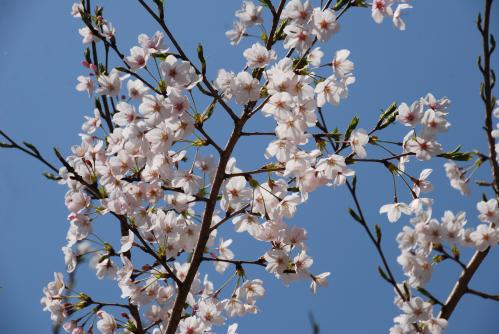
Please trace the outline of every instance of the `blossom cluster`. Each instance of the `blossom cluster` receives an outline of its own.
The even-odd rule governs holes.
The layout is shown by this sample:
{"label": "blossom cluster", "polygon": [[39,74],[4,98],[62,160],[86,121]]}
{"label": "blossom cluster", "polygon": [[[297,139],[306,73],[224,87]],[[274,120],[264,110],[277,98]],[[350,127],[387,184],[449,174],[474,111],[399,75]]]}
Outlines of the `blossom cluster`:
{"label": "blossom cluster", "polygon": [[[473,247],[480,252],[494,246],[499,242],[499,231],[497,227],[499,210],[496,198],[477,203],[478,219],[483,223],[473,228],[466,228],[467,221],[465,212],[454,213],[448,210],[440,220],[432,217],[433,198],[420,197],[421,193],[432,192],[433,186],[429,179],[433,169],[424,169],[418,178],[410,177],[414,184],[411,193],[413,199],[409,204],[400,202],[395,195],[395,203],[383,205],[380,209],[380,213],[386,213],[390,222],[397,222],[402,214],[414,216],[410,219],[411,226],[404,226],[402,231],[396,237],[401,253],[397,260],[408,280],[401,284],[394,302],[404,313],[394,319],[396,324],[389,333],[416,333],[421,331],[431,333],[441,333],[447,326],[446,319],[436,319],[432,312],[432,304],[423,301],[420,297],[400,296],[404,286],[423,290],[430,280],[436,264],[449,258],[459,263],[459,247]],[[431,93],[409,105],[402,102],[398,108],[397,120],[402,124],[413,129],[405,136],[402,144],[403,152],[396,172],[405,174],[405,166],[412,154],[419,160],[426,161],[442,153],[442,147],[436,140],[437,133],[446,132],[450,125],[446,118],[450,101],[446,98],[436,99]],[[451,181],[452,187],[460,190],[462,194],[468,194],[468,180],[464,180],[463,174],[453,161],[445,162],[445,170]],[[421,130],[416,133],[416,126],[421,126]]]}
{"label": "blossom cluster", "polygon": [[[374,0],[372,3],[372,9],[371,14],[373,19],[376,23],[381,24],[385,17],[391,17],[394,25],[398,29],[402,31],[406,29],[406,25],[402,17],[407,9],[414,8],[408,4],[409,0],[399,0],[398,3],[394,0]],[[392,8],[396,4],[395,10]]]}
{"label": "blossom cluster", "polygon": [[[87,51],[82,62],[88,73],[78,77],[76,89],[96,99],[93,116],[86,116],[82,126],[81,143],[72,147],[59,172],[59,183],[68,186],[65,203],[70,213],[66,245],[62,248],[68,274],[73,272],[87,258],[99,279],[115,280],[130,313],[124,313],[122,321],[104,307],[116,305],[96,301],[84,293],[69,297],[61,272],[45,289],[42,303],[54,322],[63,323],[65,331],[75,334],[92,333],[92,318],[101,333],[112,334],[123,328],[125,333],[135,333],[138,327],[150,329],[156,334],[166,331],[180,300],[180,313],[177,334],[211,333],[230,318],[258,312],[257,300],[265,295],[261,278],[248,278],[243,266],[258,265],[287,285],[296,280],[307,280],[314,295],[319,286],[326,286],[329,272],[317,273],[312,272],[313,259],[308,252],[306,229],[287,224],[313,191],[322,186],[337,187],[354,180],[354,163],[368,160],[368,145],[378,145],[379,138],[372,134],[396,121],[411,129],[400,144],[403,153],[381,161],[394,176],[407,176],[414,185],[410,192],[413,199],[409,204],[400,202],[395,194],[394,202],[382,206],[379,213],[387,213],[389,222],[396,222],[404,214],[414,216],[397,237],[401,254],[398,259],[407,279],[396,291],[424,287],[431,277],[433,264],[430,258],[432,252],[447,256],[446,245],[455,253],[458,246],[470,246],[482,251],[497,244],[499,211],[496,199],[477,203],[482,224],[473,229],[466,228],[466,214],[447,211],[440,221],[432,217],[432,199],[419,196],[433,189],[429,179],[432,169],[424,169],[416,179],[405,168],[412,156],[423,162],[445,153],[436,136],[448,129],[447,111],[450,101],[446,98],[437,99],[430,93],[409,105],[404,102],[385,115],[371,132],[357,127],[358,119],[354,118],[346,133],[328,132],[322,113],[323,108],[336,107],[349,96],[349,86],[355,83],[354,67],[349,50],[339,49],[323,64],[325,54],[315,43],[329,41],[339,30],[339,11],[313,6],[310,1],[290,0],[274,14],[271,33],[242,51],[247,67],[238,73],[220,68],[213,83],[178,48],[172,53],[162,32],[140,35],[128,54],[121,54],[117,47],[114,25],[102,17],[99,6],[93,16],[83,3],[74,3],[71,14],[86,24],[79,31],[85,45],[105,44],[106,51],[115,50],[124,65],[112,68],[100,63]],[[274,131],[263,134],[271,137],[263,154],[270,162],[258,170],[244,171],[231,152],[243,132],[244,122],[258,114],[273,120]],[[441,333],[447,321],[433,317],[432,305],[419,297],[397,295],[395,303],[402,311],[390,333]],[[264,25],[264,7],[244,0],[233,28],[226,33],[232,45],[238,45],[250,27]],[[267,249],[252,260],[238,260],[232,248],[234,239],[221,236],[218,228],[227,221],[232,221],[234,230],[264,244]],[[203,128],[218,103],[235,121],[234,131],[225,148],[221,148]],[[406,29],[401,13],[412,6],[401,0],[393,12],[394,0],[375,0],[372,5],[372,18],[379,24],[389,15],[399,30]],[[117,217],[121,230],[120,245],[114,245],[99,238],[94,230],[97,220],[104,215]],[[215,271],[222,275],[232,267],[234,272],[224,283],[218,284],[200,270],[190,271],[198,262],[213,262]],[[448,161],[446,169],[453,186],[467,193],[467,183],[456,164]],[[206,112],[199,112],[195,99],[196,89],[213,99]],[[95,305],[95,310],[74,320],[67,319],[74,313]],[[279,57],[274,45],[281,41],[286,56]],[[148,261],[130,257],[132,252],[146,254]],[[237,323],[227,328],[227,334],[235,334]],[[153,77],[155,85],[145,81],[143,73]],[[231,106],[244,110],[240,114],[234,113]],[[398,159],[398,167],[390,163],[390,159]],[[329,141],[333,152],[324,148]],[[185,302],[180,297],[187,288]],[[203,66],[202,48],[198,53]],[[99,244],[95,249],[89,241]]]}

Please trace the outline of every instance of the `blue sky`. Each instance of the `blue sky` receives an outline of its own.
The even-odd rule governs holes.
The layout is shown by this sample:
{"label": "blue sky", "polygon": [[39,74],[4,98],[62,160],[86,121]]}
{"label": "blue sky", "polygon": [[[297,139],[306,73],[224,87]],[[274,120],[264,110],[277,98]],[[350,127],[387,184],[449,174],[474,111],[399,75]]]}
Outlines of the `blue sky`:
{"label": "blue sky", "polygon": [[[478,95],[480,76],[475,64],[480,50],[480,38],[474,22],[482,1],[435,1],[416,1],[407,19],[408,29],[404,34],[394,29],[390,22],[376,26],[366,9],[353,9],[342,18],[341,32],[323,47],[327,57],[342,48],[351,49],[357,81],[351,88],[350,97],[340,107],[327,110],[328,125],[344,128],[352,116],[360,115],[362,126],[367,128],[374,123],[379,111],[394,101],[411,102],[430,91],[439,97],[448,96],[452,101],[449,118],[452,125],[450,132],[442,136],[442,143],[448,150],[462,143],[465,150],[484,149],[483,106]],[[353,206],[345,188],[319,190],[302,206],[291,225],[305,226],[309,234],[310,253],[315,257],[314,267],[317,272],[331,271],[330,286],[313,297],[305,283],[294,284],[287,288],[259,268],[248,269],[248,273],[264,278],[268,296],[260,303],[260,315],[240,319],[240,333],[311,333],[307,312],[313,312],[324,333],[386,333],[398,311],[392,304],[393,290],[381,280],[376,271],[379,261],[364,232],[347,214],[347,208]],[[33,142],[49,157],[53,145],[68,153],[70,145],[76,144],[83,116],[92,113],[91,101],[85,95],[75,91],[76,77],[85,71],[80,65],[83,50],[78,30],[80,23],[69,15],[71,1],[24,1],[0,0],[0,128],[18,139]],[[42,178],[45,167],[19,152],[1,150],[0,155],[0,315],[0,333],[50,333],[50,314],[42,312],[39,302],[42,288],[52,277],[52,272],[65,270],[61,250],[65,242],[67,211],[62,200],[66,189]],[[166,12],[168,23],[187,52],[194,58],[197,42],[203,42],[210,78],[220,67],[237,71],[245,64],[241,53],[251,40],[236,48],[230,46],[223,33],[232,25],[234,11],[240,7],[240,1],[228,0],[205,1],[167,0]],[[402,273],[395,261],[398,251],[394,239],[406,221],[390,224],[378,214],[378,208],[391,200],[390,188],[384,191],[390,179],[385,170],[377,165],[357,166],[361,198],[370,224],[379,223],[384,231],[384,245],[397,277],[402,279]],[[123,51],[133,46],[139,33],[152,33],[159,29],[135,1],[102,1],[106,15],[117,28],[117,37]],[[497,332],[499,304],[466,295],[451,319],[448,333],[461,334],[472,332],[490,334]],[[435,184],[435,217],[441,217],[445,209],[468,211],[469,225],[477,224],[475,204],[482,190],[474,186],[472,199],[464,198],[449,187],[440,160],[429,163],[436,170],[432,176]],[[499,256],[496,250],[486,261],[472,282],[474,288],[494,293],[499,291]],[[460,272],[450,262],[438,267],[429,289],[444,300]],[[255,144],[244,142],[235,149],[240,167],[255,167],[255,161],[262,161],[264,138]],[[87,291],[101,291],[106,287],[105,297],[114,298],[119,291],[108,282],[97,282],[93,273],[85,273],[77,284]],[[239,246],[234,249],[241,258],[251,256],[255,242],[238,239]],[[224,123],[213,122],[210,129],[223,137]],[[110,233],[116,226],[104,219],[101,227],[104,233]],[[405,129],[397,128],[387,138],[400,139]],[[499,37],[499,24],[494,16],[491,30]],[[499,69],[498,52],[492,58],[492,66]],[[486,169],[476,175],[485,179]],[[271,125],[263,122],[255,126]]]}

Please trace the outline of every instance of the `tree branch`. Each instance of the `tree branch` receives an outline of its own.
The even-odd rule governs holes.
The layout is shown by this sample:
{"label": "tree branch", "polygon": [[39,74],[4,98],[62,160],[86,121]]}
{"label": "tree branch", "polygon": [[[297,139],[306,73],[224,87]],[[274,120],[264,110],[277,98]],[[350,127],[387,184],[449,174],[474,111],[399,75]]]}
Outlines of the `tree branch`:
{"label": "tree branch", "polygon": [[447,299],[439,314],[439,318],[449,319],[463,295],[467,292],[469,283],[477,270],[485,258],[489,251],[488,248],[485,252],[476,252],[466,267],[466,269],[462,271],[461,275]]}
{"label": "tree branch", "polygon": [[[225,177],[225,171],[227,164],[236,145],[241,136],[244,126],[251,116],[255,103],[250,102],[245,106],[243,114],[240,118],[234,119],[234,129],[224,149],[220,155],[220,159],[216,171],[215,176],[212,182],[210,195],[204,213],[199,236],[196,246],[192,255],[190,266],[183,283],[178,290],[177,294],[171,314],[170,320],[166,329],[166,334],[175,334],[179,323],[181,319],[186,299],[203,258],[206,246],[211,230],[212,219],[221,187]],[[281,0],[277,13],[274,17],[271,31],[275,32],[277,26],[286,0]],[[267,48],[271,48],[274,37],[272,32],[267,43]],[[253,75],[260,80],[263,71],[255,71]],[[159,20],[165,32],[169,31],[163,21]],[[148,9],[143,0],[137,0],[142,4]],[[183,53],[182,49],[178,46],[179,53]],[[212,87],[209,84],[208,88]]]}
{"label": "tree branch", "polygon": [[24,144],[28,149],[21,146],[7,135],[7,134],[0,129],[0,136],[4,137],[9,143],[0,143],[0,147],[7,148],[12,148],[17,149],[31,156],[40,161],[48,167],[53,171],[58,174],[59,170],[45,159],[34,145],[25,142]]}
{"label": "tree branch", "polygon": [[406,301],[408,297],[402,292],[398,286],[393,274],[387,261],[383,250],[381,246],[381,238],[376,238],[368,226],[364,217],[358,198],[356,194],[356,189],[351,185],[349,181],[346,181],[347,186],[352,197],[360,217],[360,221],[359,222],[366,232],[376,249],[378,254],[381,259],[386,272],[388,276],[388,282],[393,286],[397,293],[402,299],[402,300]]}
{"label": "tree branch", "polygon": [[475,295],[485,299],[489,299],[491,300],[498,301],[499,303],[499,295],[492,295],[475,290],[468,288],[466,291],[466,293]]}
{"label": "tree branch", "polygon": [[[482,27],[480,15],[477,23],[482,36],[483,52],[484,66],[482,72],[484,79],[481,90],[481,94],[485,105],[485,126],[490,158],[489,160],[493,177],[495,181],[495,189],[499,191],[499,168],[495,148],[495,140],[492,134],[493,129],[492,124],[492,94],[490,60],[491,51],[489,37],[489,31],[491,8],[493,0],[485,0],[484,21]],[[452,314],[463,295],[468,291],[468,285],[477,270],[489,252],[490,248],[482,252],[477,251],[473,256],[464,270],[463,270],[459,279],[452,290],[440,312],[439,317],[448,320]]]}

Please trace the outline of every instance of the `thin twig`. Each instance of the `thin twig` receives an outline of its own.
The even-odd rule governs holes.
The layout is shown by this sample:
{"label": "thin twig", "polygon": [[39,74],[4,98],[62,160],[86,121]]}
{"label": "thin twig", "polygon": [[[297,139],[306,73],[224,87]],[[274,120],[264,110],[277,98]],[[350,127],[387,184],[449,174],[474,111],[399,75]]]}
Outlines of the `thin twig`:
{"label": "thin twig", "polygon": [[499,295],[492,295],[475,290],[468,288],[467,287],[466,293],[475,295],[485,299],[491,299],[489,300],[499,301]]}

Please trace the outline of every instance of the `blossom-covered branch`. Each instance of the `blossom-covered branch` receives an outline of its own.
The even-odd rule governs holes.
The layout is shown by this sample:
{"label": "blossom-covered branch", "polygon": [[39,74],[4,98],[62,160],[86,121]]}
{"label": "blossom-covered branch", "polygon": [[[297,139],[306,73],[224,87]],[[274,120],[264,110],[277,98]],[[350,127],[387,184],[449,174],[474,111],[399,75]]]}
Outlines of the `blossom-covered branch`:
{"label": "blossom-covered branch", "polygon": [[[340,32],[340,18],[353,9],[369,8],[372,19],[379,24],[389,18],[397,29],[406,30],[403,13],[413,7],[403,0],[375,0],[369,4],[361,0],[320,1],[282,0],[243,1],[232,29],[225,33],[235,47],[244,39],[257,39],[241,52],[246,64],[241,71],[219,69],[214,80],[209,79],[202,43],[196,47],[197,60],[187,55],[193,47],[181,45],[165,17],[168,13],[163,0],[137,0],[137,7],[145,11],[160,28],[153,34],[140,34],[128,53],[117,43],[116,30],[99,5],[93,10],[89,0],[73,4],[71,14],[83,24],[79,32],[85,45],[83,67],[76,89],[94,98],[93,113],[83,121],[80,144],[71,147],[71,154],[65,157],[57,149],[53,150],[62,167],[53,166],[31,143],[19,144],[2,131],[0,147],[17,149],[37,159],[58,175],[45,175],[68,188],[65,199],[70,225],[63,250],[67,273],[73,278],[76,268],[88,259],[98,279],[113,279],[126,302],[103,302],[65,283],[63,274],[58,272],[44,290],[42,304],[54,322],[73,334],[92,333],[94,326],[102,333],[208,334],[235,317],[258,313],[257,301],[265,295],[263,280],[244,271],[245,266],[256,265],[287,285],[298,280],[307,280],[313,293],[327,284],[331,272],[315,273],[307,242],[311,239],[304,228],[287,224],[313,192],[322,186],[339,191],[345,185],[353,200],[352,218],[361,224],[380,257],[379,275],[395,289],[395,304],[402,310],[389,333],[441,333],[462,296],[467,293],[496,301],[497,296],[467,287],[485,257],[499,241],[497,196],[499,183],[496,143],[499,132],[493,129],[493,116],[499,117],[492,91],[495,79],[489,60],[496,43],[489,35],[491,0],[487,0],[483,23],[478,22],[484,43],[482,97],[486,106],[485,124],[489,153],[444,148],[438,137],[450,128],[448,117],[450,99],[429,93],[411,103],[391,103],[372,126],[361,128],[361,117],[353,116],[348,124],[327,123],[356,80],[351,52],[342,48],[328,55],[320,48]],[[467,195],[472,174],[488,161],[491,165],[493,182],[480,182],[494,191],[494,199],[478,201],[481,225],[467,229],[466,213],[446,211],[441,219],[432,218],[434,200],[425,196],[433,190],[430,167],[415,171],[411,159],[424,163],[434,159],[446,159],[445,168],[452,187]],[[382,247],[382,223],[369,227],[366,209],[362,207],[357,182],[358,164],[376,164],[391,178],[385,194],[388,202],[378,210],[394,223],[409,215],[411,225],[403,227],[396,239],[402,254],[397,258],[406,278],[400,280]],[[445,303],[426,288],[436,265],[449,259],[463,271]],[[267,162],[250,161],[242,170],[236,153],[241,141],[256,139],[269,139],[261,154]],[[104,239],[95,222],[109,215],[119,223],[119,245]],[[237,240],[246,237],[267,247],[247,260],[236,259]],[[229,136],[210,131],[208,126],[229,119]],[[404,138],[393,138],[388,129],[402,125],[409,130]],[[264,129],[248,130],[251,121],[265,118],[271,122]],[[467,262],[461,257],[460,247],[473,247],[477,253]],[[227,325],[227,334],[234,334],[238,324]],[[208,278],[208,264],[220,275]],[[442,309],[438,317],[433,314],[433,305]],[[455,163],[472,161],[470,166],[460,167]],[[225,232],[230,221],[235,233]]]}

